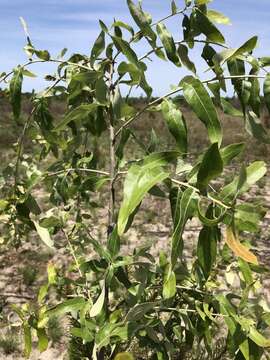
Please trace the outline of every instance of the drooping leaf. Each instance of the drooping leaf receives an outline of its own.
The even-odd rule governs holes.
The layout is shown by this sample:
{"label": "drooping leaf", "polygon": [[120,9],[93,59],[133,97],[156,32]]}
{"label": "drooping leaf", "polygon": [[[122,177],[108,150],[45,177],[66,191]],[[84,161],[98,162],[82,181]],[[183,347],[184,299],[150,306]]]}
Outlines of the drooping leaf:
{"label": "drooping leaf", "polygon": [[181,61],[184,66],[195,74],[196,74],[196,69],[195,65],[190,59],[188,55],[188,50],[187,46],[183,45],[184,44],[179,44],[177,51],[178,54]]}
{"label": "drooping leaf", "polygon": [[19,118],[21,111],[22,88],[23,79],[23,77],[22,68],[18,68],[14,70],[14,73],[12,79],[11,79],[9,88],[10,94],[10,99],[12,107],[13,114],[15,119],[17,120]]}
{"label": "drooping leaf", "polygon": [[190,210],[192,207],[192,201],[194,198],[194,193],[195,193],[194,189],[188,188],[182,193],[179,192],[179,198],[176,204],[177,209],[175,211],[176,217],[174,223],[175,223],[173,236],[172,236],[171,259],[171,265],[173,270],[175,266],[178,258],[181,257],[183,248],[183,241],[182,236],[184,229],[184,227],[190,215]]}
{"label": "drooping leaf", "polygon": [[[251,86],[250,93],[249,104],[254,113],[258,116],[256,117],[260,117],[261,98],[260,97],[260,83],[258,78],[251,78],[250,80]],[[255,76],[256,74],[257,76],[257,71],[251,71],[250,74]]]}
{"label": "drooping leaf", "polygon": [[211,180],[215,178],[222,173],[223,169],[223,163],[222,158],[219,151],[218,143],[213,143],[215,144],[212,144],[203,157],[202,161],[200,165],[197,177],[197,187],[202,191],[204,191]]}
{"label": "drooping leaf", "polygon": [[198,9],[196,11],[196,20],[199,28],[202,33],[211,41],[213,41],[219,43],[224,44],[225,42],[224,36],[221,33],[216,27],[204,13]]}
{"label": "drooping leaf", "polygon": [[219,229],[215,226],[213,227],[209,227],[205,226],[200,232],[198,241],[197,250],[198,261],[203,270],[206,281],[209,276],[213,266],[215,264],[217,252],[217,243],[220,238],[220,233]]}
{"label": "drooping leaf", "polygon": [[49,341],[48,337],[47,337],[45,329],[41,328],[43,329],[37,329],[38,345],[38,349],[40,352],[44,352],[48,347]]}
{"label": "drooping leaf", "polygon": [[236,108],[228,101],[223,98],[221,98],[221,102],[224,113],[227,114],[231,116],[238,117],[243,117],[243,115],[242,111],[241,111]]}
{"label": "drooping leaf", "polygon": [[134,360],[134,358],[132,354],[130,353],[125,352],[117,354],[115,358],[113,359],[116,360]]}
{"label": "drooping leaf", "polygon": [[54,131],[60,131],[66,128],[67,125],[72,121],[76,122],[82,120],[86,119],[87,117],[97,109],[98,105],[97,103],[94,103],[90,104],[83,104],[76,108],[70,111],[64,118],[57,126]]}
{"label": "drooping leaf", "polygon": [[248,114],[248,116],[246,122],[246,129],[249,134],[261,142],[266,143],[270,143],[270,139],[269,135],[263,126],[260,119],[257,116],[253,111],[249,111]]}
{"label": "drooping leaf", "polygon": [[157,26],[157,32],[164,47],[167,56],[169,60],[175,64],[177,66],[181,66],[177,52],[174,40],[172,36],[169,32],[166,27],[163,23],[158,23]]}
{"label": "drooping leaf", "polygon": [[139,63],[138,58],[135,52],[130,46],[128,42],[120,38],[115,36],[111,36],[115,44],[126,57],[128,59],[130,63],[134,65],[139,69]]}
{"label": "drooping leaf", "polygon": [[185,154],[187,153],[187,129],[185,119],[180,109],[178,109],[174,103],[170,100],[165,100],[162,104],[162,113],[167,125],[170,132],[176,140],[177,146],[180,151]]}
{"label": "drooping leaf", "polygon": [[263,87],[264,97],[265,103],[269,113],[270,113],[270,74],[267,74],[265,79]]}
{"label": "drooping leaf", "polygon": [[231,227],[227,227],[226,234],[226,243],[236,256],[240,257],[241,258],[247,262],[250,263],[257,265],[258,263],[257,257],[245,246],[242,244],[240,242],[236,235],[234,233],[232,228]]}
{"label": "drooping leaf", "polygon": [[94,317],[98,315],[99,315],[102,310],[104,304],[105,296],[105,283],[102,287],[101,293],[100,294],[98,298],[90,310],[89,315],[90,317]]}
{"label": "drooping leaf", "polygon": [[38,234],[40,238],[44,243],[46,245],[51,248],[54,248],[54,243],[47,228],[40,226],[38,222],[34,221],[33,222],[36,228]]}
{"label": "drooping leaf", "polygon": [[267,348],[270,347],[270,339],[265,338],[258,330],[253,327],[252,326],[249,330],[248,336],[254,343],[263,348]]}
{"label": "drooping leaf", "polygon": [[215,107],[207,91],[199,79],[195,78],[191,76],[187,76],[180,82],[183,87],[183,93],[186,100],[200,120],[204,123],[208,131],[209,138],[212,143],[218,142],[220,144],[222,140],[222,132],[221,127]]}
{"label": "drooping leaf", "polygon": [[108,101],[107,96],[107,86],[103,78],[101,78],[97,80],[95,86],[96,94],[96,98],[98,102],[102,105],[107,105]]}

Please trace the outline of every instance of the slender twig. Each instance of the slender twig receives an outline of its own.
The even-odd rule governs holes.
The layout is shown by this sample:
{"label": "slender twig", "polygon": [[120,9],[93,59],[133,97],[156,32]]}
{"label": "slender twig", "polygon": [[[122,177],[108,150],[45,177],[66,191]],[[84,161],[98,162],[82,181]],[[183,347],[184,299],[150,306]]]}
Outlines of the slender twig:
{"label": "slender twig", "polygon": [[[85,70],[92,70],[92,68],[84,65],[67,61],[63,60],[55,59],[50,59],[48,60],[35,60],[29,61],[21,66],[21,68],[25,68],[32,65],[40,63],[46,63],[50,62],[55,63],[64,64],[72,66],[78,67]],[[10,77],[14,72],[14,70],[12,70],[3,77],[0,80],[0,84],[6,81],[8,77]]]}
{"label": "slender twig", "polygon": [[106,171],[98,170],[94,169],[82,168],[70,168],[62,170],[61,170],[54,172],[49,172],[44,174],[44,177],[50,177],[58,175],[64,173],[75,172],[77,171],[82,172],[86,172],[101,175],[110,176],[110,173]]}
{"label": "slender twig", "polygon": [[[115,148],[115,144],[114,140],[115,136],[114,123],[114,117],[112,107],[110,106],[108,110],[109,120],[109,139],[110,161],[110,199],[109,203],[108,226],[108,234],[109,234],[114,222],[115,204],[115,192],[114,185],[116,177],[115,178],[116,169]],[[113,78],[114,71],[114,67],[113,63],[111,63],[109,75],[109,82],[111,94],[110,95],[111,99],[114,95]]]}
{"label": "slender twig", "polygon": [[[182,313],[188,312],[197,313],[198,311],[194,309],[177,308],[167,308],[155,307],[154,309],[160,312],[169,312],[173,311],[177,312]],[[223,317],[227,317],[230,315],[226,315],[218,313],[211,313],[212,316]]]}

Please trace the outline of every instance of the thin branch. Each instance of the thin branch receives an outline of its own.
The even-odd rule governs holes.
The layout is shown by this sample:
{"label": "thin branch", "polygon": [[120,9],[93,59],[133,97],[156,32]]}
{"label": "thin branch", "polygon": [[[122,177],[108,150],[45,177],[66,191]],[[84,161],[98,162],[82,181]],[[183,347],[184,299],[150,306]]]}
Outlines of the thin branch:
{"label": "thin branch", "polygon": [[50,177],[58,175],[63,173],[76,172],[74,171],[86,172],[101,175],[110,176],[110,173],[106,171],[98,170],[94,169],[82,168],[68,168],[68,169],[56,171],[56,172],[49,173],[45,173],[44,176],[45,177]]}

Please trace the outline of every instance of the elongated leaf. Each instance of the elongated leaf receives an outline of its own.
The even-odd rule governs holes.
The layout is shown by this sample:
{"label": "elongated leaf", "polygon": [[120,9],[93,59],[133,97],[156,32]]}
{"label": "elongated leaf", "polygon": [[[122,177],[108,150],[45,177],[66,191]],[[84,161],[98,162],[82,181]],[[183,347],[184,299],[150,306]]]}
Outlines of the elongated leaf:
{"label": "elongated leaf", "polygon": [[47,337],[45,329],[37,329],[38,345],[38,349],[40,352],[44,352],[48,347],[49,341],[48,337]]}
{"label": "elongated leaf", "polygon": [[167,273],[165,275],[163,287],[163,298],[166,299],[171,299],[169,298],[175,297],[174,296],[176,292],[176,277],[174,272],[170,269],[169,269]]}
{"label": "elongated leaf", "polygon": [[215,263],[216,259],[217,251],[217,243],[220,237],[220,233],[219,229],[215,226],[213,227],[209,227],[205,226],[200,232],[198,241],[197,250],[198,261],[203,270],[206,281],[210,274],[212,268]]}
{"label": "elongated leaf", "polygon": [[162,104],[162,110],[163,116],[167,124],[168,128],[170,132],[176,140],[177,146],[182,153],[186,154],[187,152],[187,129],[185,119],[180,109],[178,109],[174,103],[170,100],[165,100]]}
{"label": "elongated leaf", "polygon": [[91,57],[91,64],[93,67],[93,65],[96,60],[101,54],[104,51],[105,47],[105,35],[104,31],[101,31],[99,35],[94,44],[92,49],[90,59]]}
{"label": "elongated leaf", "polygon": [[98,105],[99,104],[94,103],[90,104],[83,104],[76,108],[70,111],[65,117],[57,126],[54,131],[60,131],[66,128],[67,125],[72,121],[76,122],[80,120],[84,120],[86,118],[97,109]]}
{"label": "elongated leaf", "polygon": [[39,223],[35,221],[33,221],[34,224],[36,228],[38,234],[40,238],[48,247],[53,248],[54,248],[54,243],[51,238],[50,234],[47,228],[45,228],[39,225]]}
{"label": "elongated leaf", "polygon": [[245,144],[243,143],[235,143],[237,144],[232,144],[225,147],[220,150],[220,153],[224,166],[229,165],[232,160],[243,152],[245,148]]}
{"label": "elongated leaf", "polygon": [[125,352],[117,354],[114,360],[134,360],[134,358],[132,354],[130,353]]}
{"label": "elongated leaf", "polygon": [[9,88],[10,94],[10,99],[12,107],[13,114],[15,119],[18,119],[20,115],[21,111],[22,86],[23,78],[22,68],[18,68],[14,70],[14,73],[12,79],[11,79]]}
{"label": "elongated leaf", "polygon": [[95,316],[99,315],[102,310],[104,304],[105,296],[105,283],[102,288],[102,290],[97,300],[94,304],[90,310],[89,316],[91,317],[95,317]]}
{"label": "elongated leaf", "polygon": [[127,0],[127,3],[131,14],[135,22],[143,33],[143,35],[148,37],[153,41],[157,40],[156,39],[156,35],[152,29],[149,23],[149,21],[146,15],[142,10],[140,6],[135,5],[133,1],[131,0]]}
{"label": "elongated leaf", "polygon": [[221,127],[215,107],[207,91],[199,79],[190,76],[185,78],[180,82],[183,87],[183,93],[186,100],[198,117],[204,124],[207,128],[209,137],[211,142],[214,143],[218,142],[220,144],[222,140],[222,132]]}
{"label": "elongated leaf", "polygon": [[176,225],[174,231],[172,238],[171,257],[171,261],[172,269],[174,269],[178,258],[182,255],[183,245],[183,241],[182,236],[184,229],[184,227],[190,215],[190,210],[192,206],[192,199],[193,201],[195,191],[191,188],[187,188],[182,194],[180,192],[180,199],[177,203],[177,217],[175,220]]}
{"label": "elongated leaf", "polygon": [[126,56],[130,63],[134,64],[139,69],[138,58],[136,54],[132,48],[130,46],[128,42],[118,37],[114,36],[112,36],[112,38],[117,47],[121,50],[122,53]]}
{"label": "elongated leaf", "polygon": [[158,23],[157,26],[157,32],[160,38],[165,50],[167,56],[169,60],[175,64],[177,66],[181,66],[181,64],[178,57],[174,40],[172,36],[169,32],[166,27],[163,23]]}
{"label": "elongated leaf", "polygon": [[197,178],[197,186],[201,191],[205,190],[210,181],[215,178],[222,173],[223,169],[223,163],[219,150],[218,145],[219,144],[215,143],[210,146],[210,147],[205,154],[200,165]]}
{"label": "elongated leaf", "polygon": [[180,59],[182,63],[184,66],[195,74],[196,74],[196,69],[195,65],[190,59],[188,55],[188,50],[187,46],[183,45],[184,44],[179,44],[177,51]]}
{"label": "elongated leaf", "polygon": [[253,51],[257,44],[258,39],[257,36],[255,36],[251,38],[238,48],[236,49],[226,49],[218,53],[214,56],[213,61],[222,65],[226,62],[230,60],[234,59],[243,54],[246,53]]}
{"label": "elongated leaf", "polygon": [[[253,111],[257,116],[258,117],[260,117],[260,108],[261,104],[260,91],[260,84],[259,79],[255,78],[251,78],[250,80],[251,86],[250,93],[249,104],[251,107]],[[257,75],[257,71],[251,71],[250,74],[253,75]]]}
{"label": "elongated leaf", "polygon": [[266,338],[253,327],[252,326],[249,330],[249,332],[248,336],[254,343],[263,348],[265,348],[270,347],[270,339],[268,339]]}
{"label": "elongated leaf", "polygon": [[210,21],[214,22],[218,24],[224,24],[226,25],[231,24],[230,19],[228,17],[221,13],[217,11],[212,9],[208,9],[207,12],[207,16],[210,20]]}
{"label": "elongated leaf", "polygon": [[147,168],[147,166],[143,166],[133,165],[129,170],[125,180],[124,187],[124,198],[119,212],[118,221],[118,233],[120,237],[123,233],[127,224],[129,217],[140,203],[147,192],[155,185],[160,182],[164,180],[169,176],[169,172],[165,172],[159,167]]}
{"label": "elongated leaf", "polygon": [[249,111],[248,114],[246,125],[246,129],[249,134],[261,142],[266,143],[270,143],[270,138],[267,132],[263,126],[260,119],[259,119],[253,111]]}
{"label": "elongated leaf", "polygon": [[257,161],[255,162],[254,162],[246,168],[245,175],[245,177],[242,182],[241,180],[241,184],[240,188],[239,185],[240,177],[236,177],[232,182],[224,187],[219,196],[223,199],[230,199],[235,196],[235,195],[240,194],[246,191],[266,174],[267,170],[265,162],[261,161]]}
{"label": "elongated leaf", "polygon": [[236,256],[240,257],[241,258],[247,262],[250,263],[257,265],[258,263],[257,257],[246,247],[240,243],[239,239],[236,237],[231,227],[227,227],[226,236],[226,243]]}
{"label": "elongated leaf", "polygon": [[32,338],[31,329],[28,323],[24,323],[23,325],[24,339],[24,354],[26,358],[29,358],[32,350]]}
{"label": "elongated leaf", "polygon": [[269,113],[270,113],[270,74],[267,74],[267,75],[265,79],[263,87],[264,97],[265,103]]}
{"label": "elongated leaf", "polygon": [[199,10],[196,10],[196,19],[198,26],[200,30],[209,40],[223,44],[225,43],[225,40],[222,34],[204,13]]}
{"label": "elongated leaf", "polygon": [[130,309],[126,317],[126,320],[129,321],[137,321],[141,319],[144,315],[150,311],[154,310],[152,309],[158,304],[155,302],[146,302],[148,303],[143,303],[135,305],[134,307]]}
{"label": "elongated leaf", "polygon": [[101,78],[96,81],[95,89],[96,91],[96,98],[98,102],[102,105],[107,105],[108,101],[107,96],[107,86],[103,78]]}
{"label": "elongated leaf", "polygon": [[221,98],[221,102],[224,113],[227,114],[231,116],[238,117],[243,117],[243,112],[237,109],[228,101],[223,98]]}
{"label": "elongated leaf", "polygon": [[86,303],[85,299],[81,297],[77,297],[65,301],[65,302],[59,304],[53,308],[47,310],[46,314],[49,316],[59,316],[64,314],[69,313],[73,311],[78,311],[84,307]]}

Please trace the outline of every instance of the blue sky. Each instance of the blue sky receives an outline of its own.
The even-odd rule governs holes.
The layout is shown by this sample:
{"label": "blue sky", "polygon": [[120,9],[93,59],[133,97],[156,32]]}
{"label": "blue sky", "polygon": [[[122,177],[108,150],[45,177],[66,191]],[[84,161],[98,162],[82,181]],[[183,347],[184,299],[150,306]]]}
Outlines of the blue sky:
{"label": "blue sky", "polygon": [[[67,47],[70,54],[74,52],[82,52],[88,54],[92,44],[100,30],[98,24],[98,18],[108,24],[112,23],[115,16],[117,20],[130,21],[125,0],[0,0],[0,11],[1,15],[0,28],[0,72],[6,71],[20,63],[25,63],[26,57],[22,49],[25,44],[25,37],[19,20],[20,16],[24,17],[28,25],[32,39],[37,48],[48,49],[52,55],[57,55],[63,47]],[[232,26],[221,26],[229,45],[236,48],[253,35],[259,35],[259,46],[256,50],[256,55],[270,55],[270,24],[269,20],[270,0],[214,0],[209,7],[220,11],[229,16],[232,22]],[[164,93],[173,85],[177,84],[186,71],[156,60],[149,67],[148,78],[154,89],[155,95]],[[154,21],[169,13],[170,5],[170,0],[143,0],[143,7],[153,15]],[[53,67],[46,65],[46,67],[36,65],[35,72],[40,75],[38,79],[25,81],[24,90],[30,90],[34,88],[40,89],[44,83],[41,76],[52,71]],[[167,22],[167,24],[177,41],[182,37],[181,23],[179,19]],[[139,53],[144,54],[144,49],[143,46],[137,48]],[[176,0],[177,4],[182,8],[183,0]],[[193,55],[198,58],[199,52],[194,51]],[[203,72],[204,66],[199,62],[199,67]]]}

